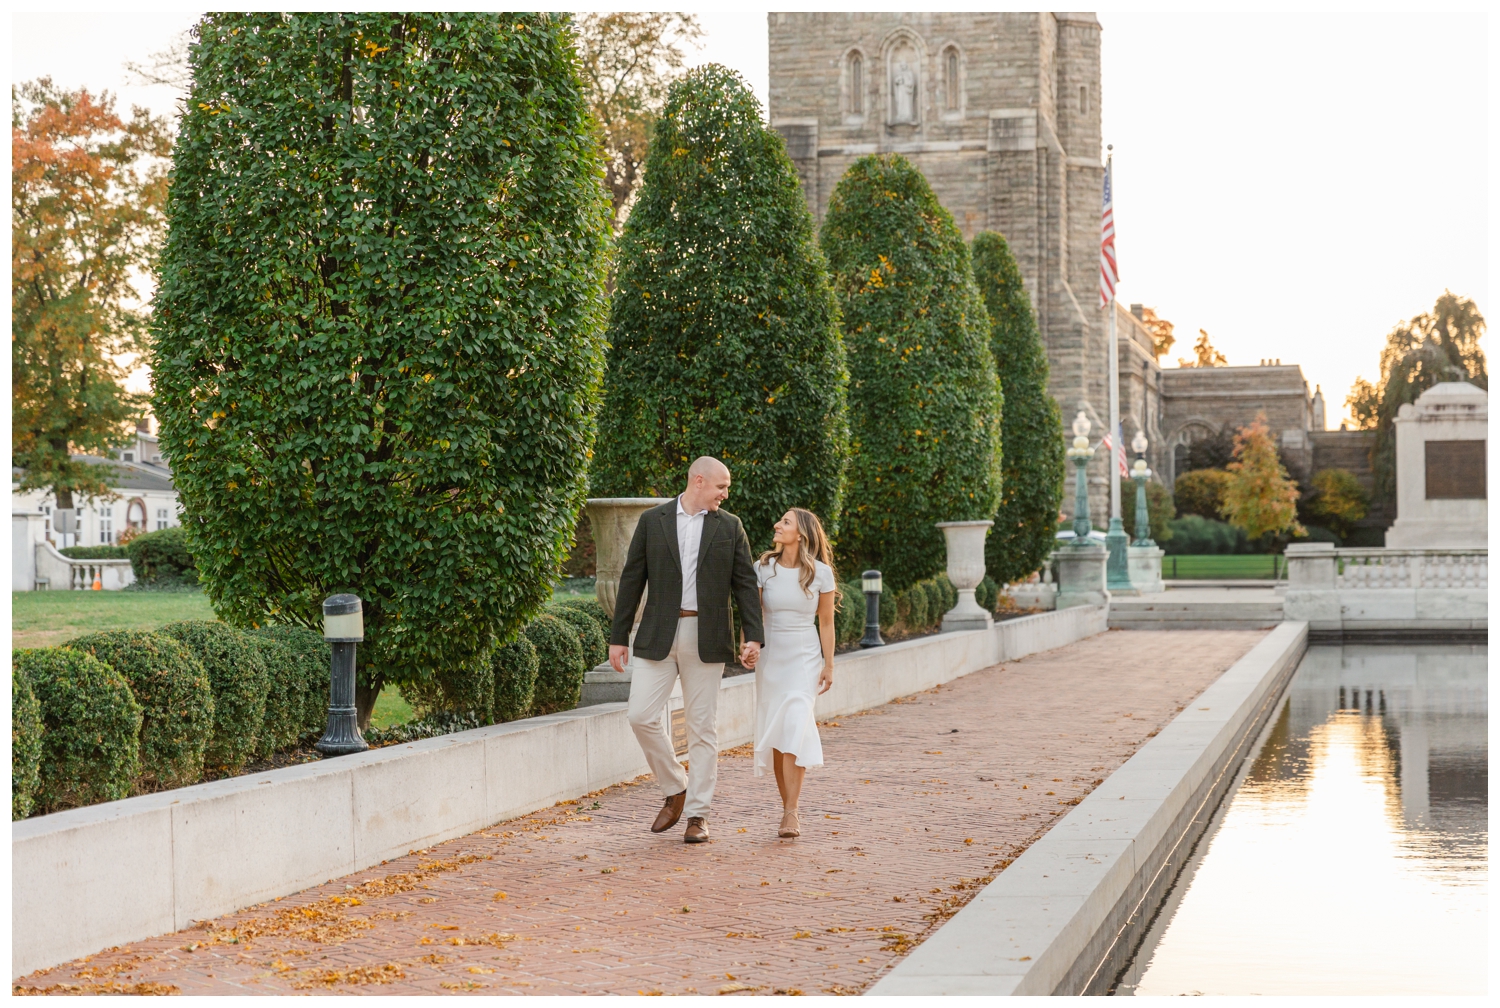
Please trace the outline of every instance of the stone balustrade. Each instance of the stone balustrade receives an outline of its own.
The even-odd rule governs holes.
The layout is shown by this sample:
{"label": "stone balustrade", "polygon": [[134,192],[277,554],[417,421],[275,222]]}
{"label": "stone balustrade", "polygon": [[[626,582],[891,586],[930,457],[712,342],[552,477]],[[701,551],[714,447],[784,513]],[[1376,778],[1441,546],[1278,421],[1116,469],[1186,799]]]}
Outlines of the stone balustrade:
{"label": "stone balustrade", "polygon": [[34,544],[35,564],[32,588],[19,590],[91,590],[97,582],[103,590],[120,590],[135,581],[133,571],[129,559],[77,559],[64,556],[51,542],[44,541]]}
{"label": "stone balustrade", "polygon": [[1284,605],[1285,619],[1309,621],[1312,632],[1384,637],[1458,632],[1482,636],[1487,630],[1487,551],[1484,547],[1423,549],[1337,549],[1325,544],[1292,544],[1286,549],[1287,587]]}

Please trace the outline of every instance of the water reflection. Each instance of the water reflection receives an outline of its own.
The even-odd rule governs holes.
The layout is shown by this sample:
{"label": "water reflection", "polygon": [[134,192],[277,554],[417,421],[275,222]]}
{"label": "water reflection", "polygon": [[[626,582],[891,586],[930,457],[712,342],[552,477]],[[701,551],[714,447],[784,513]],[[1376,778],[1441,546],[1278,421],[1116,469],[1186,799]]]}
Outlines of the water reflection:
{"label": "water reflection", "polygon": [[1487,814],[1487,713],[1485,646],[1346,646],[1309,649],[1241,781],[1175,886],[1117,994],[1480,994],[1486,986]]}

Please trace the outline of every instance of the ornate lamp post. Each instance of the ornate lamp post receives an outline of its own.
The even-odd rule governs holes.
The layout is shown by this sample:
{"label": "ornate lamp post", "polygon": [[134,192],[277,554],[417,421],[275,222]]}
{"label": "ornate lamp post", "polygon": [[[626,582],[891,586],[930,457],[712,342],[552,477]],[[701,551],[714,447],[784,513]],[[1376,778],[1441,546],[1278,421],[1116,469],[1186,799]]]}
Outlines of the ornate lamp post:
{"label": "ornate lamp post", "polygon": [[1149,444],[1143,432],[1138,430],[1132,442],[1132,448],[1138,455],[1133,465],[1131,475],[1136,484],[1135,535],[1135,546],[1155,547],[1156,543],[1150,538],[1150,531],[1146,484],[1151,474],[1144,457]]}
{"label": "ornate lamp post", "polygon": [[370,748],[358,730],[355,700],[357,642],[363,642],[362,600],[353,594],[337,594],[326,598],[323,604],[324,622],[324,637],[331,645],[330,695],[329,714],[325,733],[314,746],[327,757],[361,752]]}
{"label": "ornate lamp post", "polygon": [[882,573],[878,570],[865,570],[862,576],[862,589],[866,599],[866,619],[865,632],[859,646],[867,648],[883,646],[885,642],[881,636],[879,622],[879,603],[883,588]]}
{"label": "ornate lamp post", "polygon": [[1076,469],[1075,515],[1073,526],[1075,537],[1068,547],[1086,547],[1091,545],[1090,534],[1092,530],[1087,489],[1086,468],[1095,451],[1089,444],[1088,435],[1091,429],[1091,423],[1084,412],[1080,409],[1072,425],[1075,436],[1071,446],[1067,451],[1067,457],[1074,462]]}
{"label": "ornate lamp post", "polygon": [[[1117,491],[1112,504],[1112,512],[1105,541],[1108,552],[1106,579],[1108,589],[1111,593],[1124,594],[1137,594],[1130,576],[1128,548],[1130,540],[1123,527],[1123,521],[1119,513]],[[1109,462],[1111,481],[1117,480],[1118,454],[1123,454],[1122,446],[1112,446]],[[1116,435],[1121,434],[1117,426]]]}

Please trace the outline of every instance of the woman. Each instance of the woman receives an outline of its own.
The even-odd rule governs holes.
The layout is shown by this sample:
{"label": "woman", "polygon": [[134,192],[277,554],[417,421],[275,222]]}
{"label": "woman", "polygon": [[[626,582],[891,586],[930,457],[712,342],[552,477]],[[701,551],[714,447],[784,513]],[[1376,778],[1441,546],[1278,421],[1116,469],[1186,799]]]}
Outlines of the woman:
{"label": "woman", "polygon": [[765,620],[765,645],[756,664],[757,704],[755,774],[762,777],[768,765],[773,768],[784,809],[778,836],[785,838],[799,837],[798,801],[806,767],[823,765],[821,745],[814,716],[815,696],[827,691],[833,682],[835,579],[828,540],[816,514],[794,507],[776,524],[772,549],[763,554],[756,566]]}

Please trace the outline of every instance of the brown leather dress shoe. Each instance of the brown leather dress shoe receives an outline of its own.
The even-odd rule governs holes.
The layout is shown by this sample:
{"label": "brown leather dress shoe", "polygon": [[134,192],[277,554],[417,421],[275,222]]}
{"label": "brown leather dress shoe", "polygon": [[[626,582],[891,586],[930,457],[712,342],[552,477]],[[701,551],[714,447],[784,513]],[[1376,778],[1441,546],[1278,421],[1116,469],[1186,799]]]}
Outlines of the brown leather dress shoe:
{"label": "brown leather dress shoe", "polygon": [[665,799],[663,805],[651,827],[652,833],[661,833],[671,828],[679,821],[685,805],[686,790],[675,795],[670,796]]}
{"label": "brown leather dress shoe", "polygon": [[690,817],[684,836],[684,842],[689,844],[704,843],[709,841],[710,837],[703,817]]}

